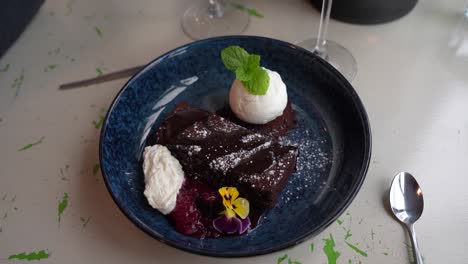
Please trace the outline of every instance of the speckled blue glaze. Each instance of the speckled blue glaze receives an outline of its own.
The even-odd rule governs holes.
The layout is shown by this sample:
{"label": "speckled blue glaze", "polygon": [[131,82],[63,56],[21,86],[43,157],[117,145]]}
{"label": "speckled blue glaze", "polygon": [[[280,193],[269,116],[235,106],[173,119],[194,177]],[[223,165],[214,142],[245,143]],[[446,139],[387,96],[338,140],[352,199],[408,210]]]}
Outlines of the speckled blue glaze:
{"label": "speckled blue glaze", "polygon": [[[329,64],[307,51],[288,43],[268,38],[245,36],[231,36],[204,40],[192,43],[169,52],[150,63],[127,83],[116,97],[106,117],[101,134],[100,151],[101,167],[107,187],[116,203],[129,219],[154,238],[181,249],[200,254],[225,257],[248,256],[270,253],[296,244],[311,236],[316,235],[333,222],[349,205],[363,183],[370,159],[371,139],[369,123],[363,106],[352,86]],[[259,227],[244,236],[201,240],[177,233],[170,222],[160,213],[149,206],[143,194],[144,182],[141,166],[141,157],[147,136],[161,123],[178,102],[185,101],[210,110],[216,110],[225,104],[234,75],[224,67],[220,59],[220,51],[230,45],[240,45],[250,52],[261,55],[262,66],[279,72],[287,86],[289,98],[293,104],[298,116],[298,126],[283,141],[289,144],[298,144],[300,152],[297,172],[292,175],[275,208],[267,212]]]}

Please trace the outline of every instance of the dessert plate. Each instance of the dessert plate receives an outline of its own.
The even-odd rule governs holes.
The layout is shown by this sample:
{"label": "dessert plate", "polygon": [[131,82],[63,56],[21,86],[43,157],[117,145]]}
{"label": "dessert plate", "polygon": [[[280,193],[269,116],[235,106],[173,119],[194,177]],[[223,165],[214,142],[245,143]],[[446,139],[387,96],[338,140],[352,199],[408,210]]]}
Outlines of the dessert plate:
{"label": "dessert plate", "polygon": [[[100,139],[100,157],[101,167],[106,185],[115,202],[130,220],[149,235],[174,247],[199,254],[224,257],[250,256],[264,254],[290,247],[318,234],[337,219],[349,205],[358,192],[365,178],[371,155],[371,135],[369,123],[364,107],[356,92],[347,80],[328,63],[308,51],[289,43],[273,39],[251,36],[230,36],[203,40],[191,43],[166,53],[150,63],[128,81],[115,98],[105,119]],[[297,115],[298,124],[282,141],[286,144],[296,144],[299,149],[297,172],[293,174],[274,207],[262,217],[259,226],[245,235],[212,239],[201,239],[185,236],[177,232],[167,218],[149,206],[144,195],[144,179],[142,169],[142,153],[147,138],[167,116],[179,102],[186,102],[214,112],[227,104],[228,92],[235,76],[225,68],[220,59],[220,50],[231,45],[239,45],[251,53],[260,55],[262,66],[278,72],[287,86],[289,98]]]}

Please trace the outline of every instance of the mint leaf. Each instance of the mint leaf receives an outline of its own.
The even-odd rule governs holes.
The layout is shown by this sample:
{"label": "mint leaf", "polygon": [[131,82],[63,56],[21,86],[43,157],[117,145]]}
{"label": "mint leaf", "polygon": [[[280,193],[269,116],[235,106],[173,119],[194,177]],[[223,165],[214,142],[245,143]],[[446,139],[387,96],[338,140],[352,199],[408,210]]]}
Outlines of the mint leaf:
{"label": "mint leaf", "polygon": [[221,57],[222,61],[226,68],[232,71],[235,71],[245,63],[248,61],[249,55],[247,51],[242,48],[238,46],[230,46],[224,49],[223,49],[221,53]]}
{"label": "mint leaf", "polygon": [[249,55],[247,62],[248,67],[253,68],[259,67],[260,65],[260,56],[255,54],[251,54],[253,55]]}
{"label": "mint leaf", "polygon": [[240,67],[239,67],[235,70],[236,78],[239,80],[244,81],[248,81],[252,79],[253,78],[256,71],[260,64],[260,56],[258,55],[249,55],[249,56],[246,63],[245,63]]}
{"label": "mint leaf", "polygon": [[254,95],[265,95],[268,89],[269,85],[269,75],[264,69],[260,67],[260,56],[255,54],[250,54],[245,50],[238,46],[230,46],[222,50],[221,55],[222,61],[226,68],[236,73],[236,79],[240,80],[249,92]]}
{"label": "mint leaf", "polygon": [[247,67],[242,66],[238,68],[237,68],[235,72],[236,76],[236,79],[243,81],[247,81],[251,80],[253,76]]}
{"label": "mint leaf", "polygon": [[249,92],[250,93],[254,95],[265,95],[268,89],[269,85],[269,78],[270,80],[268,73],[263,68],[259,67],[258,66],[253,74],[253,78],[247,81],[242,81],[242,82]]}

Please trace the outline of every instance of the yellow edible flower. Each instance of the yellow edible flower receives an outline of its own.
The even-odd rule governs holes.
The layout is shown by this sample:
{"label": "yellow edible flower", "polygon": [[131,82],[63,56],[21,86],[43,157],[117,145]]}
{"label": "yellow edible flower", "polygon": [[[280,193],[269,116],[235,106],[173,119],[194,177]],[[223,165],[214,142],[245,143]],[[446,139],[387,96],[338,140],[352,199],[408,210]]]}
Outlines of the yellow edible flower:
{"label": "yellow edible flower", "polygon": [[223,200],[223,204],[226,209],[223,213],[229,218],[235,217],[236,213],[241,219],[246,219],[249,214],[250,209],[248,200],[244,198],[240,197],[237,188],[233,187],[223,187],[218,190]]}

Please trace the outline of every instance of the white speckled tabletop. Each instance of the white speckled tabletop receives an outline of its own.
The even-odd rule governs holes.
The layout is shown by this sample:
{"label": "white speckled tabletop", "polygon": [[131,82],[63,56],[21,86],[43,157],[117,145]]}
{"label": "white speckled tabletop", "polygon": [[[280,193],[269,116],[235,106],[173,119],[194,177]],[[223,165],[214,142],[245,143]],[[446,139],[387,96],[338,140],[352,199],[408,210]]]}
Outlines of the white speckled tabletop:
{"label": "white speckled tabletop", "polygon": [[[358,73],[353,85],[366,106],[373,131],[373,157],[365,183],[347,212],[321,234],[287,250],[254,258],[220,259],[198,256],[172,248],[153,239],[134,226],[119,210],[106,190],[98,167],[99,120],[126,79],[73,90],[59,91],[57,87],[62,83],[96,76],[100,70],[104,73],[146,63],[164,52],[191,41],[183,32],[180,25],[180,16],[192,1],[135,0],[69,1],[49,0],[14,46],[0,60],[0,263],[19,263],[24,260],[7,259],[20,256],[42,258],[41,263],[277,263],[330,263],[323,249],[325,240],[332,235],[336,243],[334,250],[340,254],[336,263],[409,263],[408,246],[409,241],[402,226],[389,216],[383,205],[383,200],[393,175],[402,169],[412,172],[421,184],[425,199],[424,214],[416,226],[422,253],[427,263],[468,263],[468,194],[466,190],[468,165],[468,23],[461,25],[465,0],[442,1],[422,0],[410,14],[395,22],[374,26],[362,26],[330,21],[329,38],[347,46],[358,62]],[[267,36],[295,43],[315,35],[318,27],[319,14],[307,0],[254,0],[245,3],[265,14],[264,19],[253,18],[245,34]],[[362,250],[353,250],[346,241]],[[59,220],[59,210],[63,211]]]}

